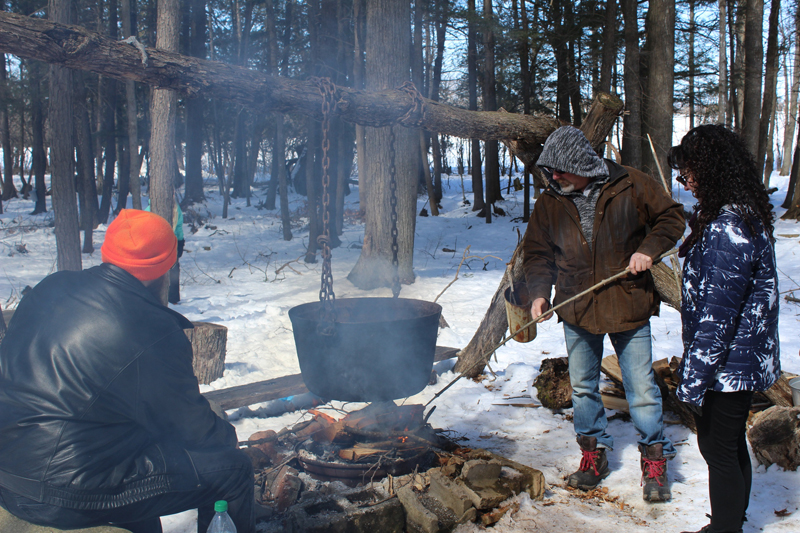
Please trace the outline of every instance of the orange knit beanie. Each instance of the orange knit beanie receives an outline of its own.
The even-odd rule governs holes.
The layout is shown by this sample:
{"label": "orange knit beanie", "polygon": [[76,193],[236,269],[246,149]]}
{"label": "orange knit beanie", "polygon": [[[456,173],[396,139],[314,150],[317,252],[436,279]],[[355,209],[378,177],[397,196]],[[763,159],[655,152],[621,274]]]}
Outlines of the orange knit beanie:
{"label": "orange knit beanie", "polygon": [[158,278],[167,272],[177,260],[177,239],[172,228],[164,218],[150,212],[131,209],[123,209],[112,223],[108,226],[101,250],[102,261],[118,266],[142,281],[149,281]]}

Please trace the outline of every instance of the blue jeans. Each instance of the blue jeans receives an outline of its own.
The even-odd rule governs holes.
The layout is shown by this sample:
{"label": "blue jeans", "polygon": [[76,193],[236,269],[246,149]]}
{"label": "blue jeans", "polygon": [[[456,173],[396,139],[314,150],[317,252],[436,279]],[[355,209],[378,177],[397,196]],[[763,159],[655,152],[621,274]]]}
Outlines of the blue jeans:
{"label": "blue jeans", "polygon": [[[635,427],[641,436],[639,443],[646,446],[662,443],[664,456],[671,457],[676,454],[673,444],[664,436],[661,393],[655,382],[652,367],[651,336],[649,323],[638,328],[623,332],[608,334],[618,357],[631,416]],[[613,439],[607,432],[607,421],[599,389],[604,334],[592,334],[582,328],[563,322],[569,361],[570,382],[573,389],[574,427],[577,434],[581,436],[595,437],[599,447],[613,448]]]}

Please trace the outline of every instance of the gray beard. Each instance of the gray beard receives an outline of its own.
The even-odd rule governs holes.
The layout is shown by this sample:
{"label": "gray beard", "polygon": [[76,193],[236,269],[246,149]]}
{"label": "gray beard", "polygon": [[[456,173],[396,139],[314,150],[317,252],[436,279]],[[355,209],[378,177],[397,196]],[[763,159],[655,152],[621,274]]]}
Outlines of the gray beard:
{"label": "gray beard", "polygon": [[562,194],[563,193],[570,193],[575,191],[575,185],[564,180],[561,181],[557,181],[561,189]]}

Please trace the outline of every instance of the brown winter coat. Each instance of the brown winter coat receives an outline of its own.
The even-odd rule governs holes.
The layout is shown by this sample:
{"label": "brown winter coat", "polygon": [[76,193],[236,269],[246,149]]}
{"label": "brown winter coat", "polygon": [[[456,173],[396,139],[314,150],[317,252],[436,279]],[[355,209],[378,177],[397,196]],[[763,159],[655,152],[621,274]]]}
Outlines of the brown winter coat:
{"label": "brown winter coat", "polygon": [[[671,199],[656,180],[642,172],[606,160],[610,175],[600,194],[596,208],[593,232],[593,245],[590,249],[582,232],[578,210],[570,198],[548,188],[536,202],[523,242],[524,271],[531,300],[542,296],[549,300],[552,285],[557,286],[553,306],[626,269],[633,253],[638,252],[655,259],[672,248],[684,232],[685,222],[682,206]],[[634,275],[629,275],[568,304],[556,312],[560,319],[595,334],[625,331],[644,325],[651,316],[658,314],[660,301],[650,271]]]}

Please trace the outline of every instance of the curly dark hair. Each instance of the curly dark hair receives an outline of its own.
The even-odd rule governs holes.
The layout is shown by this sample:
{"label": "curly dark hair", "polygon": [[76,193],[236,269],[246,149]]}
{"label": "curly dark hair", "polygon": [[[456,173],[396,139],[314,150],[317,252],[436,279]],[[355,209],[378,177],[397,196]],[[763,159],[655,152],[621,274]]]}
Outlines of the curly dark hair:
{"label": "curly dark hair", "polygon": [[672,147],[668,153],[668,165],[680,172],[690,171],[695,184],[694,194],[698,201],[699,210],[687,247],[693,246],[702,235],[707,225],[717,218],[725,205],[729,205],[744,219],[752,234],[757,231],[755,222],[759,221],[773,242],[773,224],[774,216],[767,192],[759,177],[755,160],[740,135],[721,125],[701,125],[690,130],[682,139],[680,145]]}

